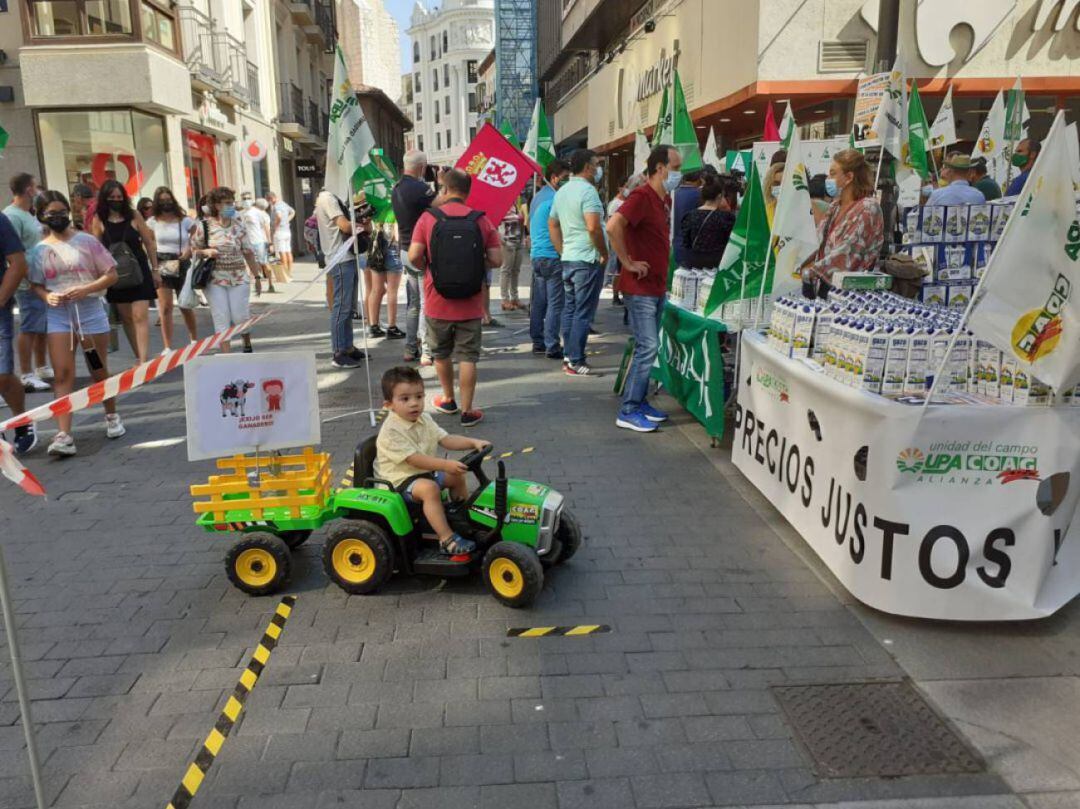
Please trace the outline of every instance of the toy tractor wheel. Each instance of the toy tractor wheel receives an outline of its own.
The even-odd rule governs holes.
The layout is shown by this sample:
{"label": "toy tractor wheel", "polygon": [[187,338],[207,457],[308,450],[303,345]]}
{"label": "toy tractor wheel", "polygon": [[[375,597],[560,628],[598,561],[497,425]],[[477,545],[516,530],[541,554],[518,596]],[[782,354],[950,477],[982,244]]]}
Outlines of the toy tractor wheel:
{"label": "toy tractor wheel", "polygon": [[558,565],[565,562],[577,552],[582,542],[582,534],[580,524],[575,516],[568,510],[564,509],[555,539],[561,546],[561,553],[557,560]]}
{"label": "toy tractor wheel", "polygon": [[308,540],[314,531],[309,530],[300,530],[284,531],[279,534],[280,538],[286,543],[290,550],[298,547]]}
{"label": "toy tractor wheel", "polygon": [[246,534],[230,548],[226,558],[226,567],[228,578],[237,588],[250,595],[257,596],[269,595],[279,590],[288,579],[291,571],[291,559],[288,547],[284,541],[273,534],[262,532],[253,532]]}
{"label": "toy tractor wheel", "polygon": [[507,606],[516,608],[530,606],[540,593],[543,586],[543,569],[538,557],[531,547],[507,541],[500,541],[491,547],[485,555],[483,563],[483,572],[484,578],[493,596],[499,601]]}
{"label": "toy tractor wheel", "polygon": [[393,550],[385,531],[376,524],[362,520],[348,520],[339,524],[330,532],[323,551],[324,568],[329,578],[349,594],[367,594],[375,591],[390,578],[393,572]]}

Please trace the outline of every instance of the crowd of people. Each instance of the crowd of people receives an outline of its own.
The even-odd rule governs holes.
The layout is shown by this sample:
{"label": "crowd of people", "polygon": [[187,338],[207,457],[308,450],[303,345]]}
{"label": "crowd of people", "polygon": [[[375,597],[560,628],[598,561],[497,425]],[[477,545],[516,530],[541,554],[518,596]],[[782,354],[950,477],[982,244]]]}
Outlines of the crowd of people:
{"label": "crowd of people", "polygon": [[[43,189],[31,174],[19,173],[10,178],[11,203],[0,213],[0,394],[14,415],[26,410],[25,394],[51,391],[58,398],[73,391],[79,349],[95,382],[109,377],[110,312],[123,329],[138,364],[151,359],[150,308],[157,308],[163,353],[176,348],[174,314],[178,307],[189,341],[198,339],[196,307],[209,306],[215,333],[246,322],[252,288],[260,296],[264,279],[274,292],[269,253],[276,252],[287,280],[292,266],[291,223],[296,211],[271,192],[263,199],[238,200],[232,188],[216,187],[203,196],[194,212],[186,210],[168,187],[158,187],[151,196],[133,201],[124,184],[109,178],[96,191],[81,182],[72,186],[70,198],[61,191]],[[77,454],[69,413],[58,416],[59,431],[47,447],[50,455],[67,456]],[[113,399],[104,400],[106,437],[116,439],[126,432]],[[32,451],[39,441],[33,424],[15,429],[13,445],[19,455]],[[243,352],[253,351],[249,332],[241,333]],[[222,341],[220,351],[230,351],[230,341]]]}

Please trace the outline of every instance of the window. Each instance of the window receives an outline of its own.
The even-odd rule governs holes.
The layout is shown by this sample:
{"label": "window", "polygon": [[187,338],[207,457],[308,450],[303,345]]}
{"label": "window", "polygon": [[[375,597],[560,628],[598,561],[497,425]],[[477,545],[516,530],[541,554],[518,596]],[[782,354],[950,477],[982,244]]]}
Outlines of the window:
{"label": "window", "polygon": [[447,129],[446,134],[446,147],[449,148],[451,147],[451,131]]}
{"label": "window", "polygon": [[418,101],[416,105],[415,121],[419,122],[422,121],[422,104]]}
{"label": "window", "polygon": [[475,84],[478,80],[478,64],[477,60],[467,60],[466,64],[467,80],[469,84]]}
{"label": "window", "polygon": [[477,92],[468,92],[468,112],[477,112]]}
{"label": "window", "polygon": [[424,141],[422,135],[417,135],[417,148],[420,152],[424,150]]}
{"label": "window", "polygon": [[447,31],[444,30],[442,34],[442,49],[444,53],[448,50],[448,36]]}
{"label": "window", "polygon": [[413,63],[420,63],[420,46],[419,42],[413,42]]}
{"label": "window", "polygon": [[439,70],[435,69],[432,71],[433,75],[433,90],[436,91],[439,89],[439,76],[438,71]]}
{"label": "window", "polygon": [[441,150],[442,146],[441,143],[441,133],[436,132],[436,150]]}
{"label": "window", "polygon": [[436,100],[434,111],[434,122],[437,124],[441,122],[440,113],[440,108]]}
{"label": "window", "polygon": [[444,87],[445,85],[448,89],[450,85],[449,72],[449,63],[443,65],[443,75]]}
{"label": "window", "polygon": [[449,116],[450,113],[450,97],[446,96],[444,99],[444,113]]}
{"label": "window", "polygon": [[413,87],[416,93],[419,94],[422,88],[421,85],[421,72],[417,71],[414,75]]}
{"label": "window", "polygon": [[433,34],[430,38],[430,57],[433,62],[437,57],[436,42],[436,38]]}
{"label": "window", "polygon": [[[31,37],[104,36],[134,37],[131,0],[24,0],[29,4]],[[168,0],[142,0],[138,4],[143,39],[171,50],[175,50],[175,12]]]}
{"label": "window", "polygon": [[476,138],[477,130],[476,126],[471,126],[469,130],[470,142]]}

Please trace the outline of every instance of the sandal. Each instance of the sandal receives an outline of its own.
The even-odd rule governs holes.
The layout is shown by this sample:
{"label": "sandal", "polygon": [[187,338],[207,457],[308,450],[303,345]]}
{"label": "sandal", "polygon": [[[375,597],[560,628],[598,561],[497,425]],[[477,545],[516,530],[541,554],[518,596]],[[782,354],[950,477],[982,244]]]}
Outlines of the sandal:
{"label": "sandal", "polygon": [[454,555],[469,554],[475,551],[476,547],[475,543],[460,536],[459,534],[455,533],[445,540],[440,540],[440,548],[444,554],[454,556]]}

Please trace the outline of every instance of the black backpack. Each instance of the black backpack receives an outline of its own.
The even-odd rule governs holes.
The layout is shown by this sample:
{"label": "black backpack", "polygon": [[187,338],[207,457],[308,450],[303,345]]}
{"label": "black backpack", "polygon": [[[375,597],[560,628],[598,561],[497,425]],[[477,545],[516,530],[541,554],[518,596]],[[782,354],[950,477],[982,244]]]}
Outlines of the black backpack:
{"label": "black backpack", "polygon": [[116,263],[117,281],[112,285],[115,290],[123,290],[135,288],[141,286],[143,282],[143,272],[140,264],[132,248],[125,241],[118,241],[111,244],[108,249]]}
{"label": "black backpack", "polygon": [[435,290],[443,297],[449,299],[465,299],[478,294],[482,289],[486,274],[486,250],[479,221],[484,215],[483,211],[474,210],[463,216],[450,216],[440,209],[433,208],[429,212],[436,219],[430,241],[430,269]]}

